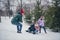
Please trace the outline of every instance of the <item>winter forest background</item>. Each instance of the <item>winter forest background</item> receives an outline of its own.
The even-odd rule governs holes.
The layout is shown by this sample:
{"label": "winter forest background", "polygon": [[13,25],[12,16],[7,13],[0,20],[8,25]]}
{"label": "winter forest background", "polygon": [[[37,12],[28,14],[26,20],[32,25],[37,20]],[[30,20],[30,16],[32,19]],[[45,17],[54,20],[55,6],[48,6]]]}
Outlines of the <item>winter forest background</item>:
{"label": "winter forest background", "polygon": [[[60,0],[0,0],[0,40],[60,40]],[[34,35],[30,34],[25,32],[26,29],[28,29],[27,25],[28,27],[32,22],[33,21],[37,21],[42,14],[45,18],[45,25],[47,30],[47,34],[42,33],[37,35],[38,34]],[[14,15],[15,17],[16,12],[21,9],[22,7],[24,10],[24,14],[23,19],[24,17],[23,22],[23,33],[21,34],[14,33],[16,32],[16,27],[10,23],[11,21],[11,19]],[[42,30],[42,32],[43,32],[43,31]]]}
{"label": "winter forest background", "polygon": [[[22,8],[24,8],[25,17],[25,21],[31,23],[33,17],[34,18],[36,19],[33,21],[37,21],[41,15],[44,15],[45,17],[46,23],[46,27],[47,27],[53,30],[54,31],[58,32],[59,31],[60,33],[60,10],[59,12],[60,8],[60,0],[22,0]],[[1,22],[1,16],[6,16],[4,17],[9,16],[9,18],[15,15],[17,10],[21,9],[21,0],[0,0],[0,24]]]}

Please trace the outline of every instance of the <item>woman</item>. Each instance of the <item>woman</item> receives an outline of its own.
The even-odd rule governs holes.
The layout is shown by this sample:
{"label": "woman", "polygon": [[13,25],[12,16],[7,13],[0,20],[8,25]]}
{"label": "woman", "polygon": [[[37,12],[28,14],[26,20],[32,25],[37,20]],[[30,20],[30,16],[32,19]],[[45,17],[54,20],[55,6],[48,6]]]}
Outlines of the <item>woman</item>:
{"label": "woman", "polygon": [[18,13],[12,18],[11,23],[17,26],[17,33],[21,33],[22,27],[22,14],[20,12],[16,12]]}

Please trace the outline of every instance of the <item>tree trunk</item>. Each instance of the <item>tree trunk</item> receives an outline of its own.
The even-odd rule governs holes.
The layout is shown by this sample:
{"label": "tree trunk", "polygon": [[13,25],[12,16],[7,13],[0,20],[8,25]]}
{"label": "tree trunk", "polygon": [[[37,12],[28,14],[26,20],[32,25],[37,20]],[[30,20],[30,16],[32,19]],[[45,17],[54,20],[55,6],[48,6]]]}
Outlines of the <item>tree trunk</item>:
{"label": "tree trunk", "polygon": [[1,15],[0,17],[0,24],[1,22]]}

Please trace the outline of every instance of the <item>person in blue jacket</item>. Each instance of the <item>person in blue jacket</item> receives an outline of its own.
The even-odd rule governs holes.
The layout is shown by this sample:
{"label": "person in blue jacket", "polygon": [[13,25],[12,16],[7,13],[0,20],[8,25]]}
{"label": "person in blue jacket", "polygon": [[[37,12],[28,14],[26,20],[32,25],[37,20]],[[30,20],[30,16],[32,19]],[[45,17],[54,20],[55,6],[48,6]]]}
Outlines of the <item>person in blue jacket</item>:
{"label": "person in blue jacket", "polygon": [[21,33],[22,27],[22,14],[19,12],[21,11],[17,12],[17,14],[12,18],[11,23],[17,26],[17,33]]}

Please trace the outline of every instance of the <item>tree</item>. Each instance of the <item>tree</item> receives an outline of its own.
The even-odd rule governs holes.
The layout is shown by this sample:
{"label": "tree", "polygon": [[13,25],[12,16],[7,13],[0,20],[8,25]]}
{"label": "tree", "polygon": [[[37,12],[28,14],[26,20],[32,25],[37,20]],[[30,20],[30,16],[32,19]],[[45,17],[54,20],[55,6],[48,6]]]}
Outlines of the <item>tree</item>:
{"label": "tree", "polygon": [[31,7],[27,6],[31,4],[26,5],[28,4],[26,4],[24,5],[24,9],[25,13],[24,11],[25,16],[24,14],[25,18],[25,21],[29,23],[33,22],[31,20],[32,15],[30,13],[30,8]]}
{"label": "tree", "polygon": [[7,12],[7,13],[10,19],[10,0],[7,0],[6,8]]}
{"label": "tree", "polygon": [[43,16],[42,12],[43,12],[41,5],[41,0],[37,0],[33,10],[29,13],[28,12],[30,11],[25,10],[25,14],[26,13],[25,15],[30,15],[28,17],[29,20],[33,21],[37,21],[39,19],[42,14]]}
{"label": "tree", "polygon": [[52,27],[53,20],[55,15],[55,11],[56,11],[55,7],[51,7],[51,5],[47,10],[45,17],[46,22],[46,26],[50,28]]}
{"label": "tree", "polygon": [[60,18],[59,14],[60,16],[60,10],[59,12],[60,8],[60,0],[52,0],[52,3],[53,5],[49,7],[49,8],[46,15],[47,21],[47,25],[50,26],[51,29],[53,29],[53,31],[59,31],[60,29],[60,20],[59,22]]}
{"label": "tree", "polygon": [[0,21],[1,23],[1,16],[2,14],[1,13],[4,11],[0,10]]}
{"label": "tree", "polygon": [[36,1],[36,5],[33,13],[32,14],[34,15],[35,19],[34,21],[37,21],[40,17],[42,14],[41,2],[41,0],[39,1],[40,0]]}
{"label": "tree", "polygon": [[56,29],[57,32],[60,31],[60,20],[59,22],[60,18],[60,10],[59,12],[60,8],[59,4],[60,6],[60,0],[53,0],[55,3],[54,4],[56,11],[55,10],[55,15],[54,20],[52,26],[55,26],[53,27],[55,31]]}

